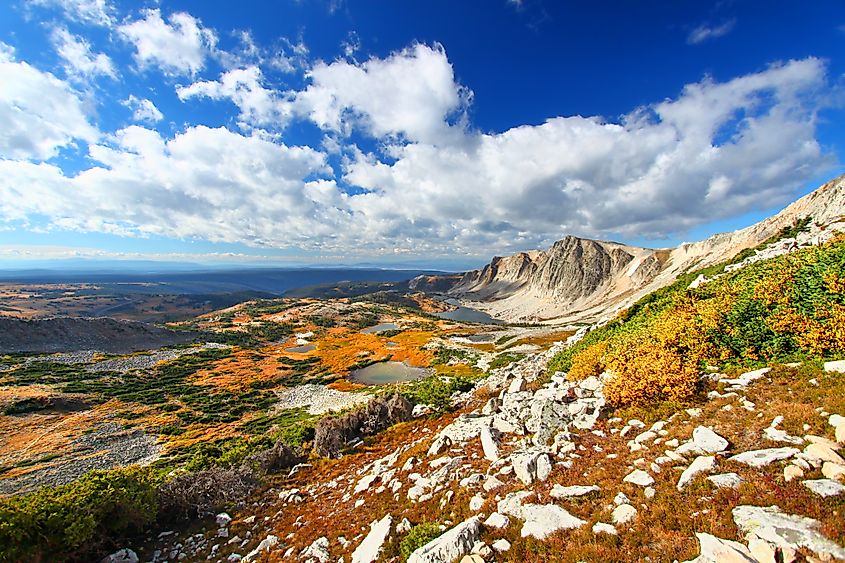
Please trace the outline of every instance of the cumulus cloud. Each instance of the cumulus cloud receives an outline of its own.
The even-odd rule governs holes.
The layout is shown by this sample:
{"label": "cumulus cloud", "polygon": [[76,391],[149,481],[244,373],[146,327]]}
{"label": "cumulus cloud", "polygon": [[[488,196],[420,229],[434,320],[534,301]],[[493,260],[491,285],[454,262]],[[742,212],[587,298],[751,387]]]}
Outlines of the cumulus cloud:
{"label": "cumulus cloud", "polygon": [[342,214],[332,209],[340,199],[332,182],[313,178],[328,173],[323,154],[306,147],[286,147],[257,137],[240,135],[222,128],[192,127],[170,139],[163,138],[155,131],[139,126],[131,126],[117,132],[109,142],[90,146],[90,156],[102,164],[69,178],[55,165],[0,160],[0,217],[6,220],[22,220],[35,214],[52,218],[52,228],[139,236],[156,235],[182,239],[195,237],[217,242],[243,242],[259,246],[317,246],[316,241],[325,241],[340,227]]}
{"label": "cumulus cloud", "polygon": [[68,84],[49,73],[42,72],[25,62],[15,61],[11,52],[0,49],[0,158],[45,160],[55,156],[60,148],[68,146],[79,140],[94,142],[99,136],[97,129],[91,125],[85,112],[83,102]]}
{"label": "cumulus cloud", "polygon": [[117,73],[112,61],[106,54],[92,52],[90,44],[82,38],[69,32],[66,28],[58,27],[53,30],[51,37],[58,54],[65,62],[64,68],[68,76],[80,80],[85,80],[101,75],[116,78]]}
{"label": "cumulus cloud", "polygon": [[291,103],[284,95],[264,86],[261,70],[256,66],[231,70],[222,74],[219,80],[197,82],[190,85],[177,87],[177,95],[183,101],[196,97],[206,97],[214,100],[229,99],[240,109],[239,122],[242,128],[249,128],[254,126],[269,127],[283,127],[287,122],[291,114]]}
{"label": "cumulus cloud", "polygon": [[32,5],[53,7],[61,9],[68,19],[82,23],[110,27],[115,21],[114,17],[115,9],[107,0],[28,0],[28,4]]}
{"label": "cumulus cloud", "polygon": [[159,9],[147,9],[142,12],[143,18],[117,27],[118,32],[136,47],[135,59],[142,68],[155,65],[168,75],[193,75],[204,68],[206,56],[214,49],[217,43],[217,36],[213,30],[203,27],[200,21],[187,13],[179,12],[170,15],[165,22]]}
{"label": "cumulus cloud", "polygon": [[813,94],[825,85],[825,65],[815,58],[782,64],[720,84],[709,79],[687,86],[678,98],[635,110],[619,123],[581,117],[557,117],[539,126],[521,126],[496,135],[470,135],[463,147],[441,147],[416,142],[402,147],[392,163],[384,163],[373,155],[360,154],[347,165],[345,180],[368,191],[350,200],[353,210],[369,219],[362,230],[375,240],[379,234],[400,241],[416,239],[469,251],[474,248],[521,248],[546,244],[567,233],[598,237],[615,236],[660,238],[720,218],[783,204],[793,195],[795,187],[832,164],[815,138],[815,103]]}
{"label": "cumulus cloud", "polygon": [[[676,97],[633,110],[617,120],[577,116],[552,117],[540,125],[516,127],[502,132],[480,133],[464,124],[471,93],[458,82],[443,47],[416,45],[385,57],[314,64],[301,91],[276,91],[256,64],[227,70],[216,80],[197,81],[176,90],[181,99],[231,100],[238,108],[242,132],[190,125],[174,136],[165,136],[147,127],[130,126],[98,142],[74,92],[63,81],[13,60],[11,50],[0,48],[0,105],[0,157],[43,160],[77,139],[89,141],[89,157],[98,165],[71,176],[52,163],[0,160],[0,223],[46,218],[50,228],[239,243],[262,247],[307,249],[324,253],[366,252],[372,255],[478,255],[543,246],[569,233],[593,237],[659,238],[759,208],[771,209],[791,199],[797,187],[829,167],[833,161],[816,140],[816,115],[829,91],[825,64],[813,58],[782,63],[722,83],[709,78],[685,86]],[[300,119],[309,120],[323,130],[322,149],[286,144],[264,131]],[[377,149],[370,153],[355,145],[362,135],[371,137]],[[161,112],[136,113],[136,121],[156,121]],[[137,112],[148,101],[130,97],[125,103]],[[46,96],[50,101],[26,105],[33,96]],[[10,91],[32,82],[31,91]],[[54,116],[36,112],[54,106]],[[337,172],[328,163],[341,161]]]}
{"label": "cumulus cloud", "polygon": [[456,132],[449,126],[448,119],[463,112],[471,98],[471,92],[456,83],[452,67],[442,46],[417,44],[384,59],[372,58],[360,64],[341,60],[330,63],[318,63],[307,73],[310,85],[296,96],[297,110],[306,115],[323,129],[344,133],[356,126],[375,138],[394,137],[429,143],[442,143],[454,138]]}
{"label": "cumulus cloud", "polygon": [[691,31],[687,38],[687,43],[693,45],[702,43],[709,40],[718,38],[728,34],[732,31],[736,23],[736,19],[732,19],[717,25],[713,25],[703,24],[698,26]]}
{"label": "cumulus cloud", "polygon": [[132,119],[139,122],[155,123],[162,120],[164,116],[151,100],[131,95],[121,104],[133,111]]}

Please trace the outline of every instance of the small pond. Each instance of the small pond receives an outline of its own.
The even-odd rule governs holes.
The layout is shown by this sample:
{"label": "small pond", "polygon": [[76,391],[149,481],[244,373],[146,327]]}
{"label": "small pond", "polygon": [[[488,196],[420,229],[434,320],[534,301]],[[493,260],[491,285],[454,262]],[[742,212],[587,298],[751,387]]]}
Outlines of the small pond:
{"label": "small pond", "polygon": [[422,378],[430,374],[430,370],[424,368],[412,367],[402,362],[389,361],[372,364],[366,367],[355,370],[351,373],[350,379],[355,382],[370,385],[380,385],[399,382],[410,381]]}
{"label": "small pond", "polygon": [[399,346],[399,344],[397,342],[389,341],[387,342],[386,343],[386,347],[390,348],[394,348]]}
{"label": "small pond", "polygon": [[374,333],[378,333],[387,331],[398,330],[401,328],[394,323],[381,323],[362,330],[361,332],[367,334]]}
{"label": "small pond", "polygon": [[316,349],[316,345],[303,345],[295,347],[287,348],[286,347],[285,351],[291,353],[306,353],[312,351]]}
{"label": "small pond", "polygon": [[503,324],[503,321],[496,319],[481,311],[469,307],[459,306],[455,310],[436,313],[434,314],[443,319],[456,321],[489,324]]}
{"label": "small pond", "polygon": [[491,333],[480,333],[467,336],[467,340],[474,343],[490,343],[496,341],[500,336],[499,334]]}

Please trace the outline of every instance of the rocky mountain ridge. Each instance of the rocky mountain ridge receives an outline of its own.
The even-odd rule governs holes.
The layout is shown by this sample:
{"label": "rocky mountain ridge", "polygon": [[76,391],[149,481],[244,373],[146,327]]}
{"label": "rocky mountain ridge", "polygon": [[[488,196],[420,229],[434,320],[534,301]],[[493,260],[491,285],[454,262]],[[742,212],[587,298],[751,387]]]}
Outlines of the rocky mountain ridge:
{"label": "rocky mountain ridge", "polygon": [[[609,316],[647,294],[670,283],[683,273],[723,262],[745,250],[755,248],[784,230],[810,217],[806,232],[801,233],[798,244],[815,244],[829,238],[833,230],[845,228],[845,176],[840,176],[791,204],[779,213],[747,228],[727,233],[721,233],[695,243],[684,243],[675,248],[655,249],[639,248],[618,243],[567,236],[545,251],[520,252],[506,257],[496,257],[484,268],[465,273],[446,293],[495,317],[509,321],[553,321],[562,323],[593,322]],[[412,281],[411,288],[441,292],[448,283],[431,277]]]}

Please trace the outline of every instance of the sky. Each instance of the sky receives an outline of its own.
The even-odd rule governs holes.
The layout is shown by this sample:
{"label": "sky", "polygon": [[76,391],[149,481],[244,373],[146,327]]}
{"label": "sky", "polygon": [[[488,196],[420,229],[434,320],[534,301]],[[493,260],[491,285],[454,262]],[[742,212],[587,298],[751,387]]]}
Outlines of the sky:
{"label": "sky", "polygon": [[651,247],[666,247],[755,223],[845,170],[845,5],[840,1],[546,1],[542,0],[414,1],[295,0],[220,2],[197,1],[0,0],[0,265],[71,259],[177,261],[204,264],[409,264],[458,269],[486,262],[491,256],[545,247],[568,234]]}

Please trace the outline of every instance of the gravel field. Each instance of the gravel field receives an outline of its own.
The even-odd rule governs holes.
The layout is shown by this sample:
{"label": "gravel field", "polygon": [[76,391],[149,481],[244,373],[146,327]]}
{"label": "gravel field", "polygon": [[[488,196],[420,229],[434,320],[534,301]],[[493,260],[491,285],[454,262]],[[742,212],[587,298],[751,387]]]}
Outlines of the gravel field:
{"label": "gravel field", "polygon": [[274,408],[275,411],[302,407],[308,409],[309,414],[317,415],[332,411],[343,410],[361,404],[367,403],[371,398],[368,394],[344,392],[339,391],[315,384],[306,384],[282,391],[278,393],[279,401]]}
{"label": "gravel field", "polygon": [[19,494],[38,489],[43,486],[52,486],[64,484],[74,481],[90,470],[107,469],[135,464],[149,464],[160,456],[162,447],[153,436],[149,436],[142,429],[126,429],[115,423],[107,423],[98,427],[92,432],[81,437],[76,443],[73,451],[64,454],[46,466],[16,477],[0,480],[0,494]]}

